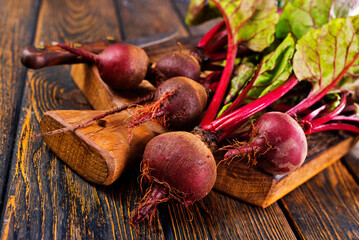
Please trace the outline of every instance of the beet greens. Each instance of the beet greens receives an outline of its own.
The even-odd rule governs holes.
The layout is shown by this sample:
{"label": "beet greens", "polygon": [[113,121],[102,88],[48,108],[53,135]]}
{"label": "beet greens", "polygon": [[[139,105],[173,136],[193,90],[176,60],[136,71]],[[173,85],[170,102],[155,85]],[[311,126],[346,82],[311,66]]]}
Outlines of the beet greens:
{"label": "beet greens", "polygon": [[298,79],[305,79],[311,82],[313,86],[308,96],[302,101],[291,109],[286,114],[293,115],[306,109],[323,97],[338,84],[340,80],[348,74],[354,74],[355,68],[359,63],[359,41],[358,37],[359,27],[359,14],[358,16],[341,19],[334,19],[319,29],[310,31],[303,36],[298,42],[296,46],[297,50],[293,62],[293,70]]}
{"label": "beet greens", "polygon": [[335,0],[315,1],[307,0],[295,0],[293,1],[288,1],[285,6],[279,20],[276,31],[276,36],[279,38],[285,38],[289,32],[291,33],[295,39],[299,39],[309,31],[313,29],[318,29],[322,26],[327,23],[331,20],[335,18],[344,18],[348,16],[352,16],[358,14],[353,11],[359,6],[359,2],[354,0],[345,0],[341,1]]}

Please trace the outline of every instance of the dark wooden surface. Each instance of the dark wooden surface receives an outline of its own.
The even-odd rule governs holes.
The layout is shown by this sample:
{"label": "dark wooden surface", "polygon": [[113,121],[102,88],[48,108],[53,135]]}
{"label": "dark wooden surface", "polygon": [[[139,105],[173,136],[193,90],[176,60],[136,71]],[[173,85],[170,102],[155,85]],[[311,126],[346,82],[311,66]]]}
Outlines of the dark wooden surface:
{"label": "dark wooden surface", "polygon": [[137,170],[127,173],[112,185],[108,187],[97,186],[84,181],[52,153],[40,139],[31,139],[34,134],[39,132],[39,121],[44,112],[51,110],[68,109],[90,109],[89,105],[74,84],[69,73],[69,66],[59,66],[38,70],[28,70],[21,66],[19,56],[22,48],[31,44],[58,42],[77,42],[103,39],[109,36],[125,40],[150,36],[170,31],[177,31],[178,37],[192,37],[202,34],[210,27],[211,23],[198,27],[189,27],[184,24],[185,11],[188,5],[188,0],[116,0],[112,1],[46,0],[0,0],[0,121],[1,125],[0,164],[0,239],[139,239],[138,231],[143,239],[359,239],[359,154],[357,149],[298,188],[274,204],[264,209],[250,205],[214,191],[201,201],[187,208],[176,204],[167,204],[160,207],[151,227],[142,223],[137,230],[130,227],[128,217],[135,204],[140,198],[141,193],[137,184]]}

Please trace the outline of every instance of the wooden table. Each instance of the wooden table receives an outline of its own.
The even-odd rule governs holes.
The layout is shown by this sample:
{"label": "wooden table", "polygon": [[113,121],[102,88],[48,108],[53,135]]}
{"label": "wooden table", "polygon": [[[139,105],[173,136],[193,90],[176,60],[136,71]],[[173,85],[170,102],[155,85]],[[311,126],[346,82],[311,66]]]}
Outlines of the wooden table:
{"label": "wooden table", "polygon": [[129,214],[141,196],[136,179],[137,171],[129,172],[109,187],[96,186],[83,180],[51,152],[41,139],[30,138],[39,131],[39,121],[45,111],[64,109],[90,109],[89,104],[74,84],[69,74],[70,66],[59,66],[38,70],[29,70],[21,65],[19,55],[23,47],[43,43],[48,44],[52,42],[78,42],[102,39],[110,35],[119,39],[136,39],[177,30],[178,37],[191,37],[200,35],[210,28],[211,23],[198,27],[189,27],[184,24],[184,18],[189,0],[116,0],[112,1],[28,0],[0,0],[0,89],[1,93],[0,106],[0,132],[1,140],[0,179],[1,239],[139,239],[138,230],[144,239],[352,239],[359,239],[359,149],[355,149],[351,153],[304,184],[277,202],[266,208],[255,207],[217,192],[213,191],[204,199],[196,204],[187,208],[177,204],[167,204],[160,207],[151,227],[142,223],[137,230],[129,226]]}

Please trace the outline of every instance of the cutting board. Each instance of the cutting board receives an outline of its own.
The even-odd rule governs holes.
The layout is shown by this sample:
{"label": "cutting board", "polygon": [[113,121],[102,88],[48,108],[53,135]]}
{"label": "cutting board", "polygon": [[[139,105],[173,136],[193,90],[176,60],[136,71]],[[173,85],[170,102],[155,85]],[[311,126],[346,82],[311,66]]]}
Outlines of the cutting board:
{"label": "cutting board", "polygon": [[[118,114],[105,117],[104,122],[96,122],[87,127],[78,130],[44,138],[51,149],[76,172],[89,181],[106,185],[110,184],[119,177],[126,168],[135,158],[139,159],[145,145],[152,137],[165,131],[165,129],[153,122],[148,123],[140,128],[133,136],[140,147],[124,158],[122,151],[116,151],[114,146],[119,146],[119,142],[125,143],[126,148],[125,152],[131,152],[131,143],[125,141],[126,133],[121,133],[119,138],[116,133],[121,127],[127,131],[126,122],[131,117]],[[291,174],[284,176],[274,176],[265,173],[255,167],[250,167],[243,161],[233,161],[228,164],[219,164],[217,179],[214,189],[249,203],[263,207],[268,206],[299,186],[345,155],[357,141],[356,137],[335,131],[315,134],[308,136],[308,156],[303,166]],[[133,91],[113,91],[107,87],[100,78],[96,67],[85,64],[77,64],[72,66],[71,76],[76,84],[85,96],[94,109],[101,110],[122,106],[132,102],[154,90],[153,86],[144,80],[138,88]],[[42,132],[73,125],[82,121],[91,115],[95,115],[102,112],[84,111],[54,111],[45,114],[40,124]],[[178,50],[177,41],[173,40],[159,46],[152,46],[151,49],[146,49],[152,61],[156,61],[164,53]],[[183,39],[182,44],[182,51],[187,51],[193,46],[189,40]],[[61,142],[69,143],[65,147],[59,148]],[[216,154],[217,161],[222,160],[223,156]],[[115,124],[122,121],[122,126],[115,126]],[[74,160],[74,153],[80,161]],[[76,149],[81,149],[79,154]]]}

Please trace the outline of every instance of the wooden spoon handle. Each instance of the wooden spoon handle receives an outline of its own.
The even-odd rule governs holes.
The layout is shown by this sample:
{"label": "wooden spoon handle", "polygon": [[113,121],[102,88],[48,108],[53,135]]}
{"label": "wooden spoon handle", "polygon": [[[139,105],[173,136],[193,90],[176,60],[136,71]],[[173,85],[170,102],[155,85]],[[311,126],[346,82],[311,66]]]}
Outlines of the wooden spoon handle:
{"label": "wooden spoon handle", "polygon": [[[67,64],[80,63],[84,61],[81,58],[62,49],[56,45],[39,45],[37,46],[29,46],[23,49],[21,56],[21,61],[24,66],[28,68],[37,69],[55,65]],[[84,49],[84,50],[92,52],[97,54],[103,51],[107,47],[112,44],[120,42],[118,40],[114,40],[103,40],[91,42],[87,42],[76,44],[74,45]]]}

